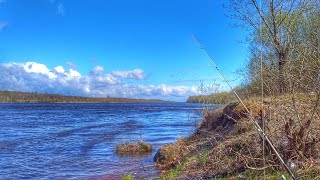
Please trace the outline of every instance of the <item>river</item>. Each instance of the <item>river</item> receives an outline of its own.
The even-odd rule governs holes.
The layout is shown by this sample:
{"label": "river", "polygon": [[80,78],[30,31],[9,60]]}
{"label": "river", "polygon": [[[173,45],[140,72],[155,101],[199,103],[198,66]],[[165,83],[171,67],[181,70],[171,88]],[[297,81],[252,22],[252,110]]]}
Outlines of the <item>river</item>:
{"label": "river", "polygon": [[[176,103],[0,103],[0,179],[119,179],[124,173],[133,173],[137,176],[146,177],[156,177],[158,173],[156,169],[152,167],[153,161],[153,156],[162,145],[176,141],[180,137],[185,137],[194,131],[196,123],[202,119],[200,111],[203,105],[198,104]],[[140,141],[140,140],[151,143],[154,149],[152,154],[142,157],[126,157],[115,155],[114,148],[118,143]]]}

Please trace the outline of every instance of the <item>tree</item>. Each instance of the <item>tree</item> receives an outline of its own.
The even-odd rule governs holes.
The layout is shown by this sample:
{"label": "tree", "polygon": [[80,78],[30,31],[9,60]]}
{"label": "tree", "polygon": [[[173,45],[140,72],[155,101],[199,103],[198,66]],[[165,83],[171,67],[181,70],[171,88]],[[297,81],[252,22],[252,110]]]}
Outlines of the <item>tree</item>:
{"label": "tree", "polygon": [[255,43],[262,42],[260,45],[261,48],[270,49],[276,58],[277,64],[278,83],[279,93],[284,93],[288,91],[285,79],[286,77],[285,70],[289,55],[295,46],[296,41],[299,30],[297,26],[297,21],[309,11],[315,8],[311,7],[318,5],[317,0],[261,0],[261,4],[256,0],[231,0],[226,3],[230,16],[241,21],[237,24],[251,32],[249,36],[256,37],[258,36]]}

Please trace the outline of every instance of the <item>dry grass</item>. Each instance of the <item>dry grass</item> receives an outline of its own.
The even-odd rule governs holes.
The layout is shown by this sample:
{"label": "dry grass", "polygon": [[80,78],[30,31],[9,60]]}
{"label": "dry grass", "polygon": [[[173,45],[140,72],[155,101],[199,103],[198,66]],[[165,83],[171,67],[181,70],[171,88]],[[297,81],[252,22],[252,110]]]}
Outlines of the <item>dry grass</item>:
{"label": "dry grass", "polygon": [[[266,146],[266,166],[263,166],[263,156],[262,139],[257,133],[254,127],[253,122],[248,119],[248,115],[241,105],[235,103],[227,106],[215,112],[205,111],[204,114],[205,119],[196,133],[185,139],[181,139],[175,144],[166,145],[162,150],[167,155],[168,159],[156,163],[156,166],[165,170],[172,168],[167,172],[172,172],[174,168],[180,170],[175,174],[177,179],[187,179],[183,177],[192,177],[203,179],[232,177],[237,179],[239,175],[243,176],[249,179],[257,179],[262,178],[263,170],[266,170],[267,179],[279,179],[280,175],[284,172],[277,158],[268,146]],[[262,125],[262,118],[266,124],[266,133],[271,140],[278,151],[300,179],[316,178],[320,179],[320,111],[319,106],[316,106],[317,99],[314,97],[309,97],[299,94],[294,95],[286,95],[279,97],[270,97],[265,99],[264,106],[264,112],[261,114],[261,100],[253,98],[245,103],[248,108],[257,121]],[[163,173],[162,179],[168,175],[167,173]]]}
{"label": "dry grass", "polygon": [[116,153],[120,155],[142,155],[153,152],[152,151],[152,147],[151,144],[140,141],[141,142],[131,143],[124,143],[117,146],[116,147]]}

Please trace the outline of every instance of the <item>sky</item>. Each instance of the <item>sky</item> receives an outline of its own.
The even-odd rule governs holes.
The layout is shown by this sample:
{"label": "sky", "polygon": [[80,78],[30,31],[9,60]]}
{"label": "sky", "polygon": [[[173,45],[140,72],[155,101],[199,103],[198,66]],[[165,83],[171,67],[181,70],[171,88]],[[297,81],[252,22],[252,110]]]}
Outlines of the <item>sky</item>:
{"label": "sky", "polygon": [[221,90],[228,90],[218,73],[214,69],[212,64],[191,36],[194,34],[217,64],[228,80],[239,79],[231,82],[235,86],[240,83],[239,76],[236,71],[243,67],[248,57],[248,51],[247,44],[240,42],[245,40],[246,32],[241,29],[233,27],[234,21],[226,16],[226,11],[222,6],[222,1],[202,0],[95,0],[88,1],[67,0],[0,0],[0,90],[54,93],[66,95],[76,95],[92,97],[104,97],[108,96],[134,98],[157,99],[180,101],[185,101],[188,96],[206,93],[199,88],[201,84],[210,85],[214,83],[220,83]]}

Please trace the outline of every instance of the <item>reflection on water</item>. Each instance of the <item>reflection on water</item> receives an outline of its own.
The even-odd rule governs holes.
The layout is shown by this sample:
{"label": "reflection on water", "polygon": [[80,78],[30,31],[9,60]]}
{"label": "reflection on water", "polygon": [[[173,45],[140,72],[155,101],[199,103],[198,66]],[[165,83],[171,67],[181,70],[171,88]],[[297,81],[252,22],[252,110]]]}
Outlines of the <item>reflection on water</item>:
{"label": "reflection on water", "polygon": [[[172,142],[179,138],[187,135],[194,130],[194,124],[201,119],[200,111],[201,105],[197,104],[175,103],[106,103],[84,104],[78,103],[72,104],[64,103],[58,104],[14,103],[2,103],[0,107],[0,178],[11,178],[15,179],[28,178],[47,179],[94,178],[118,179],[121,174],[132,172],[142,176],[156,176],[157,172],[152,166],[153,155],[163,144]],[[123,142],[141,140],[152,143],[154,150],[151,155],[140,157],[118,157],[114,152],[115,145]]]}

